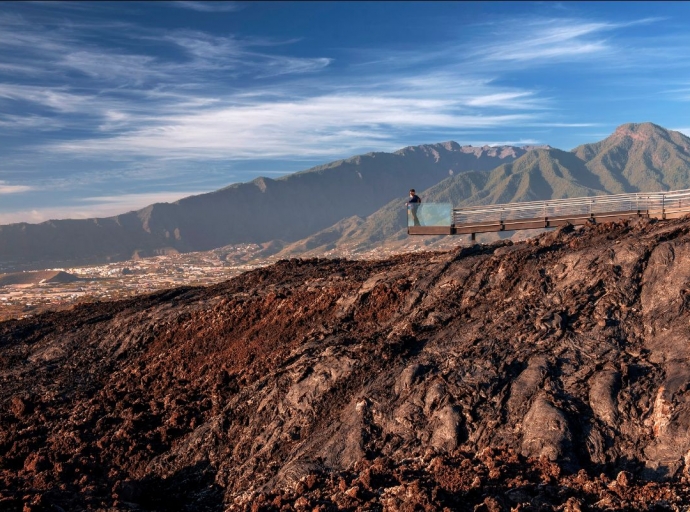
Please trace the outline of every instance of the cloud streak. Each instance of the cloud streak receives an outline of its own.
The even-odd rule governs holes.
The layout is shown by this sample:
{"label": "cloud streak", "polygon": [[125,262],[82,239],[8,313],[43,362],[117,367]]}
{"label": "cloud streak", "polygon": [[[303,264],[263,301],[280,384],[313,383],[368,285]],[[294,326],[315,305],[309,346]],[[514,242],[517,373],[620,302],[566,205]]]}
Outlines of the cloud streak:
{"label": "cloud streak", "polygon": [[31,191],[34,187],[22,185],[7,185],[5,181],[0,181],[0,195],[19,194]]}
{"label": "cloud streak", "polygon": [[[23,222],[38,223],[50,220],[68,218],[75,219],[100,218],[118,215],[126,212],[138,210],[154,203],[173,202],[188,196],[202,193],[207,191],[185,191],[135,194],[125,194],[117,196],[95,196],[82,198],[77,205],[42,207],[5,212],[0,211],[0,225]],[[3,187],[0,184],[0,195]]]}
{"label": "cloud streak", "polygon": [[204,1],[176,1],[171,3],[176,7],[193,10],[194,11],[207,13],[230,12],[237,11],[242,9],[242,5],[236,2],[228,1],[214,1],[210,2]]}
{"label": "cloud streak", "polygon": [[491,62],[510,61],[520,63],[558,61],[565,62],[587,58],[601,60],[609,58],[619,53],[619,49],[605,35],[621,29],[639,25],[656,23],[663,20],[662,18],[647,18],[626,23],[590,22],[581,20],[556,18],[550,19],[523,21],[519,23],[512,22],[512,29],[506,33],[515,33],[516,26],[518,35],[514,37],[508,37],[496,43],[486,43],[481,51],[476,52],[475,56],[482,60]]}
{"label": "cloud streak", "polygon": [[511,97],[529,96],[529,93],[498,93],[469,99],[466,103],[450,100],[412,98],[378,95],[328,95],[300,100],[248,104],[209,109],[190,115],[164,117],[150,127],[135,130],[113,137],[57,144],[54,149],[74,154],[116,152],[160,158],[181,158],[192,155],[196,158],[221,158],[230,159],[320,156],[334,155],[394,139],[399,132],[414,129],[482,129],[537,121],[539,116],[532,113],[490,113],[468,108],[474,106],[493,107]]}

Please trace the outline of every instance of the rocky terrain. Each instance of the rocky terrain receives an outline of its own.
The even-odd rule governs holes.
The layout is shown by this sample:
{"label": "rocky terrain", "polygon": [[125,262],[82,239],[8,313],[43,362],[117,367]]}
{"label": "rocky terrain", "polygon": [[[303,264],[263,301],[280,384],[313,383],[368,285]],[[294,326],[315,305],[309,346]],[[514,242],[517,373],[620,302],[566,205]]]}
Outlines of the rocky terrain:
{"label": "rocky terrain", "polygon": [[690,220],[655,222],[650,220],[561,229],[522,243],[505,241],[442,252],[407,254],[380,261],[288,259],[210,287],[180,288],[124,301],[78,305],[69,311],[0,323],[0,509],[9,511],[72,510],[208,510],[685,510],[690,500]]}

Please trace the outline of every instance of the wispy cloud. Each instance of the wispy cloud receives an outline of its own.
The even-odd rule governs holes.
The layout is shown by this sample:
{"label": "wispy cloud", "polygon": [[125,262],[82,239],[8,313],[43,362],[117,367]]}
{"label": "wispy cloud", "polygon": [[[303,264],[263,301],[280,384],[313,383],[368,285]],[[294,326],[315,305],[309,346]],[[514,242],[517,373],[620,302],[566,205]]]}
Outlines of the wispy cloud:
{"label": "wispy cloud", "polygon": [[119,212],[124,208],[131,210],[138,209],[153,203],[168,202],[173,202],[185,197],[202,193],[202,191],[178,191],[174,192],[166,192],[127,194],[107,196],[94,196],[81,198],[79,202],[94,204],[101,208],[117,208]]}
{"label": "wispy cloud", "polygon": [[504,92],[475,97],[466,102],[467,106],[480,107],[492,107],[515,108],[538,108],[538,106],[543,105],[543,100],[538,100],[533,97],[533,92]]}
{"label": "wispy cloud", "polygon": [[242,159],[247,158],[333,155],[369,146],[382,140],[391,139],[401,130],[435,128],[458,129],[487,128],[534,121],[539,117],[531,113],[507,113],[495,114],[471,111],[457,101],[419,98],[414,99],[380,95],[366,96],[352,95],[329,95],[293,101],[248,104],[209,109],[191,115],[162,117],[157,124],[109,138],[87,140],[59,144],[54,148],[71,153],[103,153],[120,152],[164,158],[181,158],[185,157]]}
{"label": "wispy cloud", "polygon": [[560,59],[565,58],[611,51],[611,47],[602,39],[591,38],[613,28],[609,23],[587,23],[558,20],[549,20],[528,23],[519,29],[520,37],[488,45],[477,54],[488,60],[493,61],[520,61]]}
{"label": "wispy cloud", "polygon": [[647,18],[626,23],[592,22],[575,19],[559,19],[524,20],[518,23],[512,22],[513,30],[507,32],[518,36],[503,38],[495,43],[488,43],[480,50],[476,52],[476,56],[489,61],[514,61],[518,62],[539,61],[565,61],[587,57],[594,57],[600,59],[617,53],[621,50],[604,36],[616,30],[632,26],[660,22],[662,18]]}
{"label": "wispy cloud", "polygon": [[664,91],[667,94],[679,101],[685,102],[690,101],[690,87],[681,87],[683,88],[678,88],[670,90]]}
{"label": "wispy cloud", "polygon": [[[209,72],[232,72],[227,78],[237,76],[260,77],[309,73],[329,65],[333,59],[325,57],[299,57],[266,51],[272,46],[283,46],[286,41],[215,36],[203,32],[183,29],[168,31],[119,22],[97,22],[82,26],[67,25],[58,29],[48,25],[35,24],[16,16],[4,16],[0,14],[0,50],[6,50],[0,68],[30,76],[42,75],[53,80],[62,80],[77,85],[80,78],[68,75],[76,71],[93,81],[89,86],[102,88],[106,83],[114,87],[184,83],[206,80]],[[99,43],[100,39],[108,39],[109,45]],[[160,57],[162,49],[168,58]],[[124,51],[124,47],[138,50]]]}
{"label": "wispy cloud", "polygon": [[0,195],[18,194],[27,192],[32,190],[34,188],[30,186],[20,185],[9,185],[4,181],[0,181]]}
{"label": "wispy cloud", "polygon": [[601,123],[562,123],[546,121],[542,121],[540,122],[531,124],[526,122],[525,126],[544,128],[573,128],[590,127],[601,126]]}
{"label": "wispy cloud", "polygon": [[[197,71],[221,70],[234,72],[237,76],[250,74],[260,78],[283,75],[309,73],[323,69],[331,63],[332,59],[325,57],[297,57],[286,55],[273,54],[256,50],[272,45],[265,40],[241,40],[231,37],[220,37],[192,31],[180,31],[171,35],[163,36],[164,40],[178,47],[186,53],[192,60],[183,66]],[[277,41],[274,45],[281,45]]]}
{"label": "wispy cloud", "polygon": [[[10,212],[0,212],[0,225],[23,222],[38,223],[50,220],[67,218],[76,219],[82,219],[113,216],[130,211],[138,210],[154,203],[173,202],[185,197],[202,193],[202,191],[191,190],[184,192],[173,192],[130,194],[115,196],[96,196],[83,198],[79,201],[82,205],[57,206],[23,209]],[[0,194],[2,194],[2,187],[0,183]]]}
{"label": "wispy cloud", "polygon": [[45,87],[29,85],[7,84],[0,84],[0,99],[4,99],[34,103],[58,112],[66,113],[75,112],[82,110],[82,106],[92,101],[93,97],[89,94],[68,92],[67,88],[63,87]]}
{"label": "wispy cloud", "polygon": [[34,115],[18,115],[0,114],[0,128],[11,130],[29,130],[41,132],[58,130],[64,127],[64,123],[58,119],[44,116]]}
{"label": "wispy cloud", "polygon": [[177,1],[170,3],[177,7],[188,9],[200,12],[207,12],[211,13],[218,12],[229,12],[241,10],[242,6],[239,2],[225,1],[193,1]]}
{"label": "wispy cloud", "polygon": [[156,65],[156,59],[150,56],[117,54],[112,52],[92,51],[73,51],[57,62],[58,67],[76,70],[93,78],[106,81],[123,78],[137,86],[149,80],[165,78],[169,76],[165,69]]}

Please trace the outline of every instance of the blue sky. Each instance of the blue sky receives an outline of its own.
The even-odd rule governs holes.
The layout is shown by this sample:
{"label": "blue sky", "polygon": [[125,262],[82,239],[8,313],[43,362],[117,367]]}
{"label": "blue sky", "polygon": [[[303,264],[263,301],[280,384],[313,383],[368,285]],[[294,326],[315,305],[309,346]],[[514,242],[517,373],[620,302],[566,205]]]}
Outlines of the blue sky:
{"label": "blue sky", "polygon": [[548,144],[566,150],[607,137],[620,123],[649,121],[690,135],[690,2],[279,2],[275,3],[137,2],[1,2],[0,17],[0,224],[111,215],[264,176],[275,177],[368,151],[393,151],[405,146],[454,140],[461,144]]}

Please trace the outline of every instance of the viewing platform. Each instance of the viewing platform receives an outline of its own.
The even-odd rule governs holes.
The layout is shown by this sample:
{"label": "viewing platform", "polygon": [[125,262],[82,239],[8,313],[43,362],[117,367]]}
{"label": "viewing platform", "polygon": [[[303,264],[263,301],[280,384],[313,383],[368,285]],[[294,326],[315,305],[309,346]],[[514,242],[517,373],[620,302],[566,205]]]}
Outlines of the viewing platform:
{"label": "viewing platform", "polygon": [[422,203],[417,208],[415,216],[408,207],[408,235],[454,235],[469,234],[473,240],[477,233],[550,228],[562,226],[569,224],[580,225],[590,222],[606,222],[639,217],[663,219],[674,219],[690,214],[690,189],[655,193],[639,193],[595,196],[563,199],[454,208],[450,203]]}

